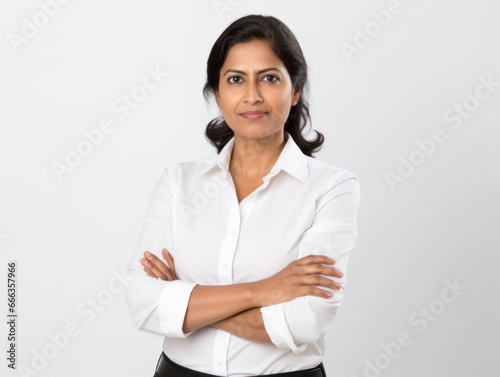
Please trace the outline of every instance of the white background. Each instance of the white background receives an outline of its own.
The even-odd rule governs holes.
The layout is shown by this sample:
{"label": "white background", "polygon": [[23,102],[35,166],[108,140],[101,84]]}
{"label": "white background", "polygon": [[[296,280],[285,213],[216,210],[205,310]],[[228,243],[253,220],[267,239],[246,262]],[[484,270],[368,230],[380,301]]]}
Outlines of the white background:
{"label": "white background", "polygon": [[[78,330],[38,372],[40,376],[153,376],[163,338],[144,335],[132,326],[122,286],[114,276],[122,273],[136,244],[153,187],[166,165],[217,154],[204,137],[205,124],[217,114],[214,102],[208,107],[201,96],[208,54],[217,37],[233,20],[248,14],[274,15],[287,24],[297,37],[310,67],[312,126],[327,137],[318,159],[354,172],[360,179],[359,239],[349,261],[349,280],[339,317],[328,334],[324,364],[329,377],[497,376],[500,372],[497,360],[500,312],[498,294],[500,186],[499,163],[500,86],[480,90],[488,99],[473,100],[480,76],[500,83],[499,1],[400,0],[401,11],[377,31],[372,12],[387,9],[390,1],[120,1],[74,0],[63,5],[54,15],[44,19],[39,1],[9,0],[0,4],[0,264],[2,377],[18,374],[7,368],[7,261],[17,261],[17,364],[32,368],[36,352],[54,350],[51,334],[62,333],[71,322]],[[85,140],[82,131],[96,128],[104,117],[112,120],[116,128],[60,182],[53,170],[54,162],[64,163],[68,149]],[[150,65],[170,74],[123,120],[111,108],[112,103],[141,83]],[[440,127],[448,138],[418,164],[392,191],[384,174],[398,174],[399,159],[420,156],[414,139],[427,139]],[[367,44],[347,60],[340,47],[343,43],[354,45],[357,31],[366,29],[374,35]],[[444,120],[443,114],[464,101],[469,110],[458,127]],[[24,24],[36,17],[38,33],[16,47],[12,35],[22,36]],[[455,281],[464,288],[449,304],[441,301],[442,290]],[[406,332],[412,341],[395,354],[383,348]],[[108,299],[107,304],[91,310],[88,299]],[[419,311],[427,308],[433,317],[425,320]],[[120,292],[106,295],[110,282]],[[224,12],[217,11],[216,5],[229,4]]]}

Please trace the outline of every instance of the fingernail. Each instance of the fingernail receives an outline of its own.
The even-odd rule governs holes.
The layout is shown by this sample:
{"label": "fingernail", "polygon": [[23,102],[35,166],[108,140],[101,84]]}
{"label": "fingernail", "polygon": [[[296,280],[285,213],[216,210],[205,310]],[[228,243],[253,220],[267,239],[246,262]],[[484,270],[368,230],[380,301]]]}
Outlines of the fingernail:
{"label": "fingernail", "polygon": [[149,257],[150,255],[151,257],[151,253],[147,251],[145,251],[145,255]]}

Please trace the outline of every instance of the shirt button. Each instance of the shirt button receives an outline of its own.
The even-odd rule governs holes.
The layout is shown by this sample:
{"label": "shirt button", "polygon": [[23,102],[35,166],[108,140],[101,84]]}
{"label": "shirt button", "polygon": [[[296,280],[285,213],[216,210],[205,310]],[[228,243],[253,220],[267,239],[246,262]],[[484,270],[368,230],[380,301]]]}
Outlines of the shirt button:
{"label": "shirt button", "polygon": [[230,234],[233,235],[235,235],[237,231],[235,230],[237,229],[233,229]]}
{"label": "shirt button", "polygon": [[220,365],[222,364],[222,360],[219,358],[217,358],[217,365],[221,366]]}
{"label": "shirt button", "polygon": [[226,261],[223,266],[223,267],[226,271],[229,267],[229,265]]}

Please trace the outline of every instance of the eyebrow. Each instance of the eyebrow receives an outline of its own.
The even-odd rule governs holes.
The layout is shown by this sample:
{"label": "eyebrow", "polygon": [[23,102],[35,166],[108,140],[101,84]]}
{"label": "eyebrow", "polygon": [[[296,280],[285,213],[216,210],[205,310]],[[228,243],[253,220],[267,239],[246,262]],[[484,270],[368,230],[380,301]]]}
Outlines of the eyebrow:
{"label": "eyebrow", "polygon": [[[277,68],[271,67],[273,68],[268,68],[258,71],[257,74],[260,74],[271,70],[275,70],[281,73],[281,71]],[[232,72],[239,73],[245,75],[246,75],[246,73],[242,71],[233,69],[229,69],[224,73],[223,78],[227,73]]]}

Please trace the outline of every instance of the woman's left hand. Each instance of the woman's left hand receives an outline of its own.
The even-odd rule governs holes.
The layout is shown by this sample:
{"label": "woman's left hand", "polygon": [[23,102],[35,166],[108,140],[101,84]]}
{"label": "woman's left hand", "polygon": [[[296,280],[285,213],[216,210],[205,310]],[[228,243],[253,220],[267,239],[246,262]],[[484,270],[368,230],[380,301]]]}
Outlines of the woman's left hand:
{"label": "woman's left hand", "polygon": [[170,281],[177,280],[178,278],[175,272],[175,268],[173,258],[165,247],[162,251],[162,255],[171,267],[171,269],[157,257],[153,254],[146,251],[145,254],[145,258],[142,258],[141,261],[148,276],[155,278],[159,278],[162,280]]}

